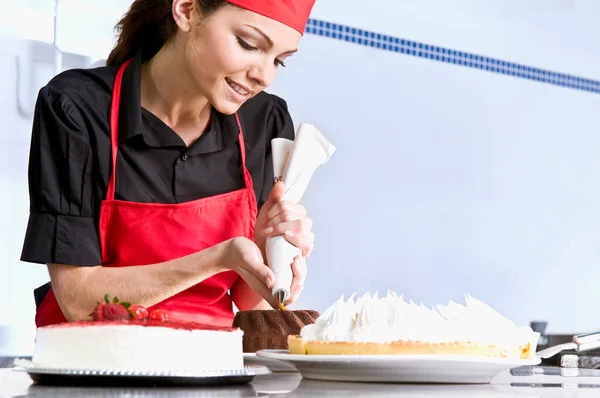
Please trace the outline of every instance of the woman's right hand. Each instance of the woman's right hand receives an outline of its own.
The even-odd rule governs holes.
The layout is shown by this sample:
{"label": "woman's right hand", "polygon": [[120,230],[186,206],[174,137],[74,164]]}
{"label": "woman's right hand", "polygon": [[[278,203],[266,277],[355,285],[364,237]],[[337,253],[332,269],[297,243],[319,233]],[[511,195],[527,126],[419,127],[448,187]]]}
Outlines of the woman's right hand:
{"label": "woman's right hand", "polygon": [[224,257],[224,264],[227,268],[236,272],[246,281],[248,285],[268,302],[272,305],[276,305],[271,290],[275,282],[275,276],[271,269],[265,264],[261,251],[253,241],[244,237],[236,237],[226,242],[226,248]]}

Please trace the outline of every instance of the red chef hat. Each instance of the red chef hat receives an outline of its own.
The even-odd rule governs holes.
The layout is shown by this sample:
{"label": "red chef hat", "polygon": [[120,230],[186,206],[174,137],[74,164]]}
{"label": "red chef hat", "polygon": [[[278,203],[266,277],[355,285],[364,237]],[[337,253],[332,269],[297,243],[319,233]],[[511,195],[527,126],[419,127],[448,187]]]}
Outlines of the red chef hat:
{"label": "red chef hat", "polygon": [[273,19],[293,28],[302,34],[304,33],[304,29],[314,4],[316,0],[225,0],[228,2],[239,7],[243,8]]}

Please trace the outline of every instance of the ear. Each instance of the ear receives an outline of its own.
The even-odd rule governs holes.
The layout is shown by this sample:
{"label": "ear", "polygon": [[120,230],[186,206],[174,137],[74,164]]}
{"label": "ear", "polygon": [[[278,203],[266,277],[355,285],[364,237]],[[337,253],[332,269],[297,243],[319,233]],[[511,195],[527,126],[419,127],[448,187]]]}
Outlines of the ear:
{"label": "ear", "polygon": [[184,32],[189,32],[192,28],[195,18],[195,0],[173,0],[172,10],[172,14],[175,21],[179,28]]}

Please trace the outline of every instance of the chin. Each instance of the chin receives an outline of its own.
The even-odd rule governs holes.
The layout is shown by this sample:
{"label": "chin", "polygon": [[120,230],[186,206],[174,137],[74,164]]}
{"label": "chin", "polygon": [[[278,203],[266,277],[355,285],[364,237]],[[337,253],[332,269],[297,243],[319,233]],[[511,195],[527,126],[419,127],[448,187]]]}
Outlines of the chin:
{"label": "chin", "polygon": [[225,115],[232,115],[236,113],[243,104],[236,103],[229,101],[223,100],[225,101],[216,101],[212,102],[213,107],[219,112]]}

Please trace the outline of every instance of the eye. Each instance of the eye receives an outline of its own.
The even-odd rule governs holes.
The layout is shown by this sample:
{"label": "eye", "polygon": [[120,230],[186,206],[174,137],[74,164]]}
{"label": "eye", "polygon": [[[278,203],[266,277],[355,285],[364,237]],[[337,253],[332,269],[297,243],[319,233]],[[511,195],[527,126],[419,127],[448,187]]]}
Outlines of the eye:
{"label": "eye", "polygon": [[254,51],[258,50],[257,48],[252,46],[246,42],[238,36],[236,36],[238,43],[244,50],[250,51]]}
{"label": "eye", "polygon": [[[238,43],[244,50],[249,51],[256,51],[259,49],[256,47],[252,46],[238,36],[236,36]],[[277,67],[281,66],[282,67],[286,67],[286,64],[282,61],[278,59],[275,59],[274,63]]]}

